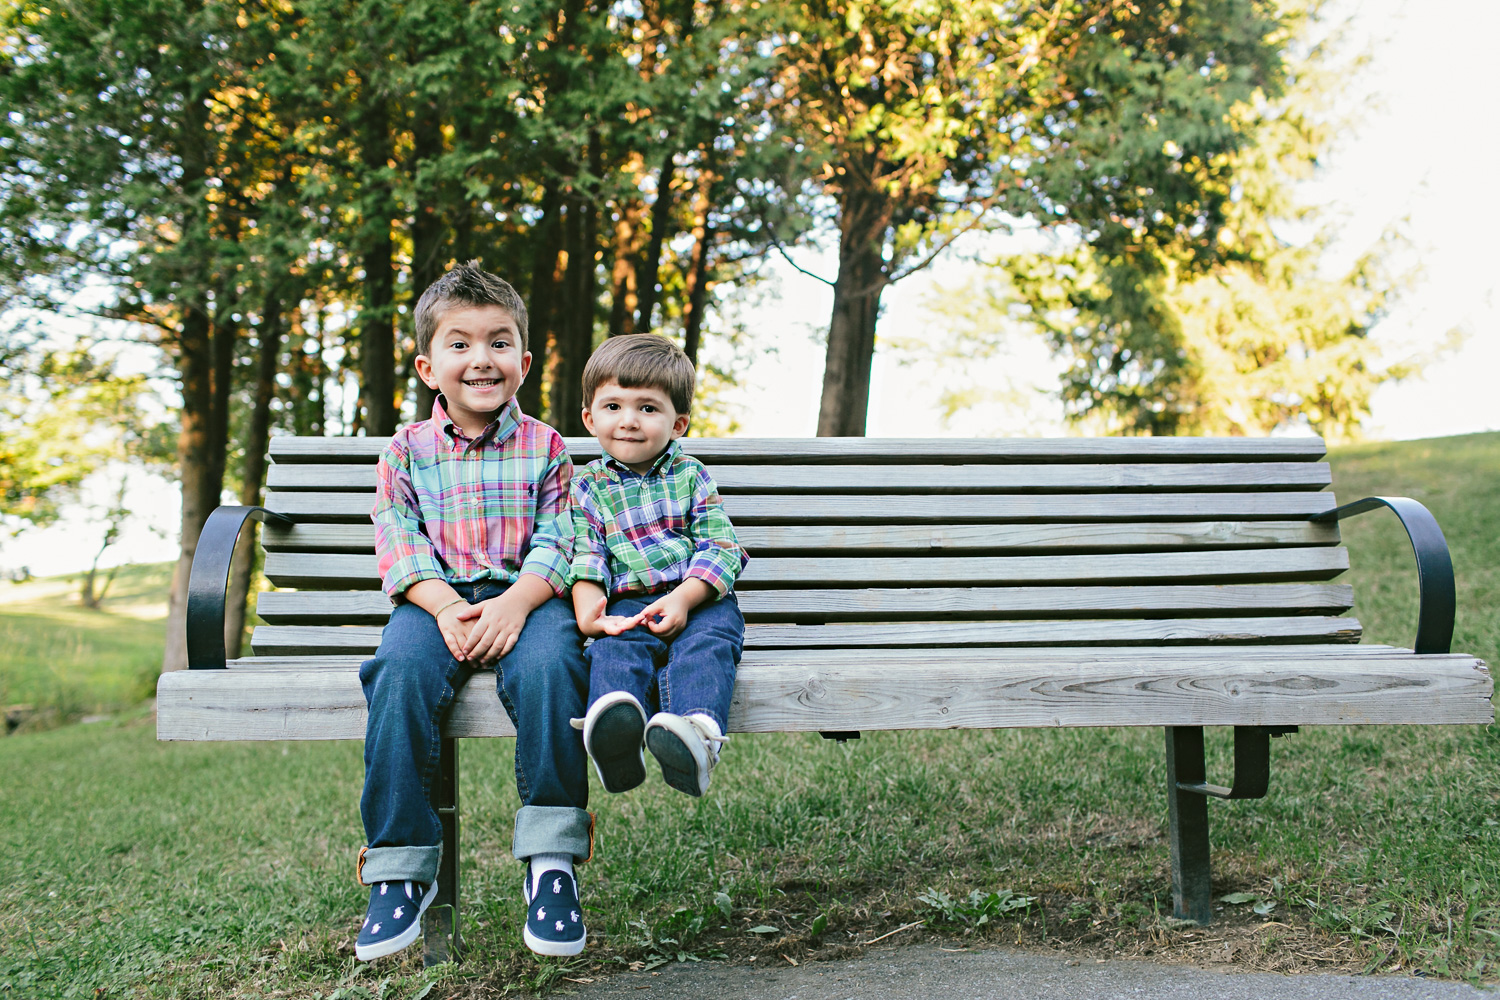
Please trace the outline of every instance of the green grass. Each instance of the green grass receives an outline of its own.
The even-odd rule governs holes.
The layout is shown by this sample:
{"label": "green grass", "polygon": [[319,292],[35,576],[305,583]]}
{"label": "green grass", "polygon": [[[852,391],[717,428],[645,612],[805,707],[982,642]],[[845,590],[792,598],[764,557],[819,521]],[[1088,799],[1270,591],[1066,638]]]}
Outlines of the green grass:
{"label": "green grass", "polygon": [[[594,945],[576,962],[534,961],[519,943],[518,867],[507,852],[515,801],[508,740],[463,743],[463,923],[471,960],[425,974],[415,953],[361,967],[351,957],[364,892],[352,880],[361,766],[359,744],[159,744],[139,713],[0,740],[0,996],[259,996],[412,998],[431,984],[430,998],[542,990],[625,964],[757,955],[762,962],[850,954],[850,947],[917,921],[953,939],[1063,947],[1076,954],[1137,954],[1210,961],[1227,939],[1238,961],[1259,968],[1419,969],[1433,975],[1492,981],[1500,942],[1500,733],[1479,727],[1317,728],[1275,743],[1270,797],[1211,806],[1216,896],[1242,891],[1208,934],[1170,925],[1161,731],[1120,729],[873,734],[841,747],[812,736],[735,737],[705,801],[691,801],[653,782],[625,797],[596,794],[597,852],[581,876]],[[1457,648],[1500,663],[1496,587],[1500,573],[1500,434],[1349,449],[1333,456],[1341,500],[1376,493],[1415,495],[1434,509],[1450,540],[1460,583]],[[1371,640],[1409,644],[1415,623],[1411,553],[1394,517],[1383,511],[1345,522],[1361,619]],[[1228,770],[1228,734],[1214,733],[1211,769]],[[1037,897],[1030,906],[1004,911],[1005,893]]]}
{"label": "green grass", "polygon": [[0,584],[0,649],[5,649],[4,667],[0,669],[0,706],[26,706],[9,714],[31,728],[132,707],[153,694],[162,659],[165,596],[173,563],[122,567],[99,611],[84,608],[77,602],[78,576],[67,576],[20,585]]}

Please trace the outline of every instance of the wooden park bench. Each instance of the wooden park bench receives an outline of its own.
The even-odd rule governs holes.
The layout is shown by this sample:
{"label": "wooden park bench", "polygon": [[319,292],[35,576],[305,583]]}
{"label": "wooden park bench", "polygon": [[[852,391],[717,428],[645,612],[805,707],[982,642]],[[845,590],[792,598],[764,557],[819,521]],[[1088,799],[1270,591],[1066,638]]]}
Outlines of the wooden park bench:
{"label": "wooden park bench", "polygon": [[[729,723],[732,732],[817,732],[839,739],[874,730],[1087,726],[1164,726],[1174,913],[1206,925],[1211,907],[1207,798],[1255,798],[1266,794],[1270,739],[1306,725],[1490,723],[1492,681],[1482,661],[1450,652],[1455,586],[1446,544],[1430,513],[1412,499],[1376,498],[1338,507],[1319,438],[1230,439],[1114,438],[1037,440],[689,439],[688,450],[709,465],[752,562],[737,587],[748,630]],[[379,589],[370,517],[381,438],[275,438],[265,508],[224,507],[212,513],[199,543],[190,583],[188,641],[192,669],[163,675],[158,690],[158,738],[165,740],[361,739],[366,710],[356,669],[376,648],[391,605]],[[1350,566],[1337,521],[1381,505],[1396,511],[1416,550],[1421,604],[1415,650],[1361,644],[1351,586],[1332,581]],[[428,962],[458,956],[458,738],[514,735],[492,682],[463,688],[446,723],[440,801],[445,840],[438,902],[425,918]],[[264,521],[265,576],[280,589],[260,594],[252,657],[225,662],[222,607],[234,540],[247,517]],[[1234,775],[1229,787],[1208,783],[1203,746],[1204,726],[1234,726]],[[595,441],[567,442],[579,463],[599,455]]]}

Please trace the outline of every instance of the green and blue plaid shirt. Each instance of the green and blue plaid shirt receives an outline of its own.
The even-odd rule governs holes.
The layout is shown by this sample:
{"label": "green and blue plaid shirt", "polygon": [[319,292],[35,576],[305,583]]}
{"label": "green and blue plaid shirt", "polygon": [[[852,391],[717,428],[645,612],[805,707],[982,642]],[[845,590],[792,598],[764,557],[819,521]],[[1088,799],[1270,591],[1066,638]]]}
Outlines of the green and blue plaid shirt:
{"label": "green and blue plaid shirt", "polygon": [[570,581],[585,580],[599,583],[610,596],[664,592],[692,576],[701,579],[721,596],[729,591],[748,560],[721,503],[715,482],[701,463],[684,454],[675,440],[646,474],[639,474],[606,455],[575,472],[570,491],[574,540]]}

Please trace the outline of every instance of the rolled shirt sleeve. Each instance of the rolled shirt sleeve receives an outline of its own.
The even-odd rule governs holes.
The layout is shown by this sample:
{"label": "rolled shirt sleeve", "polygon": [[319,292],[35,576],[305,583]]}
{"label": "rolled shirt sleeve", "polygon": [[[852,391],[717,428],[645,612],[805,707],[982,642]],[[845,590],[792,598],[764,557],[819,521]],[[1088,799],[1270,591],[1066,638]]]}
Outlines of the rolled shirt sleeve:
{"label": "rolled shirt sleeve", "polygon": [[569,579],[570,584],[579,580],[597,583],[608,592],[612,592],[608,550],[598,503],[586,480],[579,478],[574,480],[571,491],[571,514],[573,533],[573,549]]}
{"label": "rolled shirt sleeve", "polygon": [[535,526],[530,545],[520,568],[520,574],[531,573],[544,579],[558,597],[564,596],[571,582],[569,576],[575,543],[570,488],[572,464],[560,437],[554,437],[553,454],[537,491]]}
{"label": "rolled shirt sleeve", "polygon": [[685,576],[701,579],[722,596],[729,591],[747,563],[748,558],[723,507],[716,485],[706,469],[698,465],[687,529],[687,533],[696,545]]}
{"label": "rolled shirt sleeve", "polygon": [[446,579],[446,573],[435,547],[424,531],[409,468],[409,454],[398,440],[393,440],[383,452],[377,465],[377,487],[376,500],[371,516],[375,527],[378,567],[384,592],[395,600],[417,583],[429,579]]}

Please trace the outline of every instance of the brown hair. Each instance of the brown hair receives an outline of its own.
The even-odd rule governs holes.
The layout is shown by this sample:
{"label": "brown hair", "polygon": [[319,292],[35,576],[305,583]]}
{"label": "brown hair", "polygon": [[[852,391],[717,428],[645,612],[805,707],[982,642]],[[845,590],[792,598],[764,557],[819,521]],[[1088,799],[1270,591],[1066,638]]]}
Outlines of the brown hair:
{"label": "brown hair", "polygon": [[624,388],[655,388],[666,392],[678,414],[689,414],[695,386],[695,371],[692,363],[681,349],[665,336],[654,334],[630,334],[608,338],[589,358],[582,375],[583,405],[589,408],[599,387],[608,381],[614,381]]}
{"label": "brown hair", "polygon": [[444,312],[456,306],[496,305],[510,313],[516,324],[522,353],[527,352],[528,324],[526,308],[520,296],[509,283],[483,270],[480,261],[472,260],[466,263],[456,265],[432,283],[420,296],[415,309],[415,320],[417,351],[418,355],[429,355],[432,340]]}

